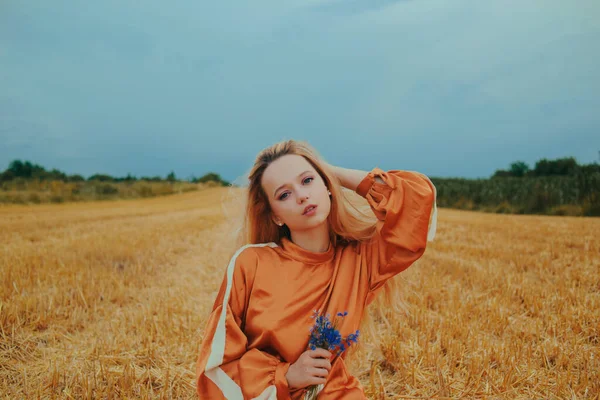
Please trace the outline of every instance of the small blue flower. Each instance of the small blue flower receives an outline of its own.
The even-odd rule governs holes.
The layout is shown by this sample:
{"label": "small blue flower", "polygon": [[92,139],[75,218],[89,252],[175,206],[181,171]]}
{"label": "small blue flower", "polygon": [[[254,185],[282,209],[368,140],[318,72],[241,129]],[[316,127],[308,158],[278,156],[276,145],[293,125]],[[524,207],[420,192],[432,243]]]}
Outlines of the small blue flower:
{"label": "small blue flower", "polygon": [[355,333],[350,334],[345,338],[342,337],[338,329],[339,319],[348,315],[348,311],[335,313],[336,318],[332,322],[330,319],[330,314],[321,315],[318,310],[314,310],[313,314],[311,318],[315,318],[315,323],[310,329],[309,345],[311,349],[322,348],[332,351],[339,348],[336,354],[339,355],[343,353],[352,343],[357,343],[359,333],[358,329]]}
{"label": "small blue flower", "polygon": [[[339,328],[340,320],[349,314],[347,311],[336,313],[333,321],[330,320],[330,313],[324,315],[320,313],[320,310],[314,310],[311,318],[315,320],[313,325],[309,330],[310,333],[308,346],[312,350],[316,350],[316,348],[322,348],[332,351],[336,357],[341,355],[353,343],[357,343],[359,333],[359,329],[354,333],[349,334],[346,338],[342,338]],[[316,397],[316,393],[313,389],[317,387],[313,385],[309,389]]]}

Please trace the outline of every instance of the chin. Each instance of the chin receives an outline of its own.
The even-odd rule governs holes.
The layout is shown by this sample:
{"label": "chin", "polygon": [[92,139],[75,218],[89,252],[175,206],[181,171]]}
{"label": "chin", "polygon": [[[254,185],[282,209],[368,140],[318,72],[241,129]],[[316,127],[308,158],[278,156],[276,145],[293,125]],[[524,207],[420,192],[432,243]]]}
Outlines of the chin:
{"label": "chin", "polygon": [[302,226],[298,226],[298,228],[302,230],[315,228],[323,224],[323,223],[327,223],[327,215],[323,216],[319,215],[307,221],[306,220]]}
{"label": "chin", "polygon": [[328,217],[328,213],[325,215],[319,215],[311,221],[310,222],[310,226],[317,226],[327,222]]}

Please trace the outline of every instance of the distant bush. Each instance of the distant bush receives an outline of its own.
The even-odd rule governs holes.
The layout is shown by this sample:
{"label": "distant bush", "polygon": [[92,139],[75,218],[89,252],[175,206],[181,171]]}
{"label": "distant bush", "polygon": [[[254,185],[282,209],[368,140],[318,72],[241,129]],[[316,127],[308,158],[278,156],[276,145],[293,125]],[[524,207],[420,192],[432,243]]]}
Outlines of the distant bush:
{"label": "distant bush", "polygon": [[563,216],[580,216],[584,215],[583,207],[575,205],[562,205],[554,207],[549,210],[548,214],[552,215]]}
{"label": "distant bush", "polygon": [[109,183],[104,183],[106,184],[100,184],[96,186],[96,190],[97,194],[102,195],[113,195],[118,193],[119,191],[117,186]]}
{"label": "distant bush", "polygon": [[507,201],[503,201],[503,202],[498,205],[499,206],[494,207],[493,211],[496,213],[506,214],[510,214],[515,212],[513,208]]}
{"label": "distant bush", "polygon": [[28,196],[27,201],[33,203],[37,204],[41,203],[41,198],[39,194],[37,193],[30,193]]}

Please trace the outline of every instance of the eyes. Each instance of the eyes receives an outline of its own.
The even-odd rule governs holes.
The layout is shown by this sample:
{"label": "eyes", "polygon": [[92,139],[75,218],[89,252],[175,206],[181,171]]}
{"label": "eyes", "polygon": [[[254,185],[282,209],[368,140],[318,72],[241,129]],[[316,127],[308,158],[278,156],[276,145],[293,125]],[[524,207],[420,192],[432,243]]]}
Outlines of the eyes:
{"label": "eyes", "polygon": [[[283,197],[289,193],[287,192],[285,192],[279,196],[278,198],[279,200],[283,200],[288,197],[287,196]],[[311,179],[309,180],[314,180],[314,178],[310,177],[308,177],[304,179],[303,182],[304,184],[307,180]]]}

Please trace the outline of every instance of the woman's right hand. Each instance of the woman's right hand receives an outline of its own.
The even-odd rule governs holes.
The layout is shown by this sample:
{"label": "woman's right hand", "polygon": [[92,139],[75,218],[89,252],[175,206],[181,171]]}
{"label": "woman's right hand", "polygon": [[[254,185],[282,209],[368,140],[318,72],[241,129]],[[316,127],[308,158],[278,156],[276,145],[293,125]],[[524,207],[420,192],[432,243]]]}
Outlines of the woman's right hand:
{"label": "woman's right hand", "polygon": [[332,353],[324,349],[318,348],[314,350],[307,350],[301,354],[297,361],[289,367],[286,377],[290,389],[294,389],[303,388],[312,385],[324,384],[331,369],[331,361]]}

